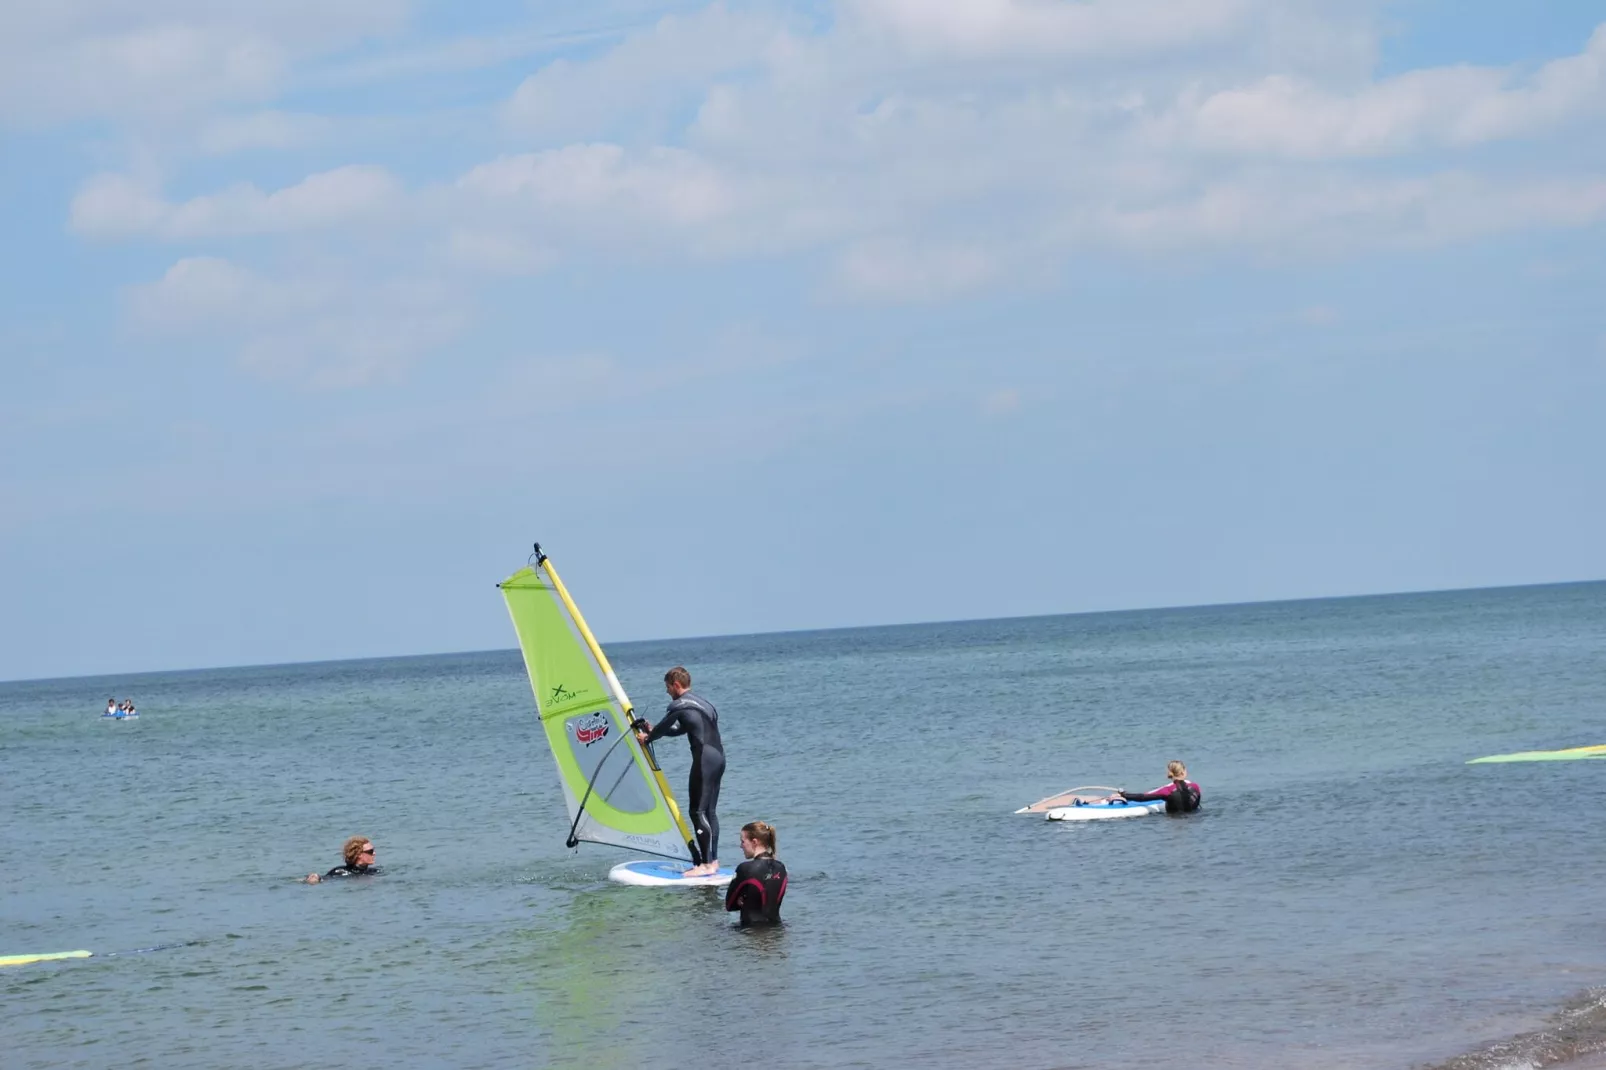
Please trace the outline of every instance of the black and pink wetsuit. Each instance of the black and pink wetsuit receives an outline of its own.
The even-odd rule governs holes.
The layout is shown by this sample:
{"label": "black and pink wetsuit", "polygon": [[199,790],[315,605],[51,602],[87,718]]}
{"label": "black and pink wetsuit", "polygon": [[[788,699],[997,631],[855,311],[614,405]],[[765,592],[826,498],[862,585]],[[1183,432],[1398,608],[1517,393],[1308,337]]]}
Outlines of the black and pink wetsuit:
{"label": "black and pink wetsuit", "polygon": [[[1121,796],[1129,801],[1147,801],[1164,800],[1167,814],[1190,813],[1198,810],[1202,801],[1201,789],[1195,781],[1171,781],[1162,787],[1148,793],[1136,793],[1120,792]],[[1179,790],[1179,785],[1185,785],[1187,790]]]}
{"label": "black and pink wetsuit", "polygon": [[787,872],[784,864],[770,856],[759,856],[745,861],[738,866],[728,887],[725,906],[727,911],[741,911],[740,922],[741,926],[778,924],[780,920],[779,911],[787,886]]}

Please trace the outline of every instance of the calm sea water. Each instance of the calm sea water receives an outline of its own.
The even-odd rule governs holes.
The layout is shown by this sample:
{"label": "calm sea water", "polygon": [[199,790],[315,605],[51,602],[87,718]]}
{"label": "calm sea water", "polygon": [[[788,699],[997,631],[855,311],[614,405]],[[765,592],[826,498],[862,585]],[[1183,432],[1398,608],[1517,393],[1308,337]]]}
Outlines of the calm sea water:
{"label": "calm sea water", "polygon": [[[683,662],[719,709],[730,762],[721,801],[726,862],[744,820],[771,820],[793,877],[780,932],[735,929],[713,892],[625,889],[604,879],[618,851],[563,848],[567,819],[516,652],[0,684],[0,954],[91,948],[97,958],[0,970],[0,1061],[7,1067],[293,1067],[347,1063],[411,1067],[679,1067],[755,1060],[772,1067],[1107,1068],[1159,1061],[1209,1067],[1399,1069],[1476,1053],[1451,1065],[1519,1065],[1536,1029],[1570,1053],[1606,1038],[1594,986],[1606,984],[1602,771],[1593,762],[1465,766],[1481,754],[1606,742],[1606,583],[632,644],[609,649],[628,691],[655,718],[664,668]],[[1154,787],[1174,756],[1204,785],[1205,814],[1070,826],[1012,814],[1015,807],[1077,783]],[[334,865],[349,834],[373,837],[386,877],[313,887],[295,878]],[[100,720],[106,697],[135,697],[139,722]],[[678,786],[688,764],[684,746],[669,740],[660,753]]]}

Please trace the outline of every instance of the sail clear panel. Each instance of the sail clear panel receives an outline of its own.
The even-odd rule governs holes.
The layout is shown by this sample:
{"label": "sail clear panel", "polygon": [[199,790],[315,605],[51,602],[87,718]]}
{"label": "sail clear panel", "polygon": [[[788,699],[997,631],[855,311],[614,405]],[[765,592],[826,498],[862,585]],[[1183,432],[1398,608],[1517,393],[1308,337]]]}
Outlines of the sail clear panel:
{"label": "sail clear panel", "polygon": [[580,839],[690,861],[689,851],[643,753],[630,731],[623,708],[608,686],[606,674],[591,653],[566,606],[545,574],[530,566],[514,574],[500,585],[517,633],[536,702],[538,714],[558,771],[571,823],[579,816],[574,835]]}

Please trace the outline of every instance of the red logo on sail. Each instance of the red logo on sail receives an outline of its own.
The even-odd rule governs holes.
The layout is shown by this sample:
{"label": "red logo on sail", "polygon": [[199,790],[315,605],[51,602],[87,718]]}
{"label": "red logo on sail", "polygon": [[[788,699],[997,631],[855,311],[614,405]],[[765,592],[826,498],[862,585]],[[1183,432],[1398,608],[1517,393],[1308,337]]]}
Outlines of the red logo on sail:
{"label": "red logo on sail", "polygon": [[588,747],[593,743],[605,738],[609,734],[610,726],[605,714],[597,713],[575,723],[575,734],[578,741]]}

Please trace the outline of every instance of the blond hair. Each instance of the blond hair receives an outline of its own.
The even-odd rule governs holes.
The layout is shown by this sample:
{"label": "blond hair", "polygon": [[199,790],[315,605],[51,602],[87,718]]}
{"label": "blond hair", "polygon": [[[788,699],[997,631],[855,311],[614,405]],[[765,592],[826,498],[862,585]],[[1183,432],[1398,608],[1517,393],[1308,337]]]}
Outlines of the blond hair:
{"label": "blond hair", "polygon": [[776,836],[775,829],[770,825],[762,821],[754,821],[742,826],[741,832],[760,844],[766,854],[773,856],[776,849]]}
{"label": "blond hair", "polygon": [[1187,770],[1185,764],[1179,760],[1171,760],[1167,766],[1167,773],[1169,778],[1173,780],[1186,780],[1187,776]]}
{"label": "blond hair", "polygon": [[372,841],[366,836],[352,836],[343,844],[343,857],[347,867],[355,866],[362,852],[364,845]]}

